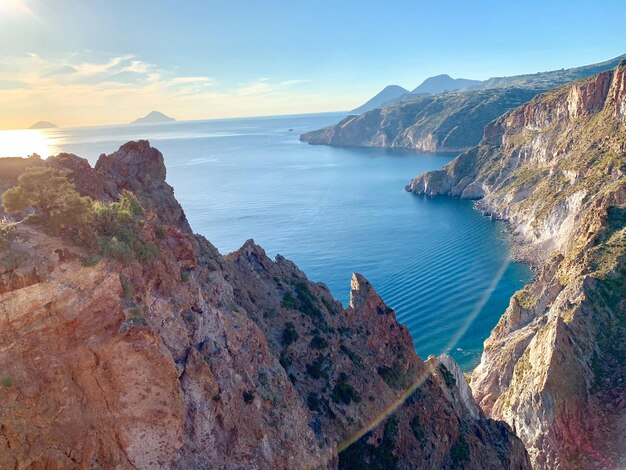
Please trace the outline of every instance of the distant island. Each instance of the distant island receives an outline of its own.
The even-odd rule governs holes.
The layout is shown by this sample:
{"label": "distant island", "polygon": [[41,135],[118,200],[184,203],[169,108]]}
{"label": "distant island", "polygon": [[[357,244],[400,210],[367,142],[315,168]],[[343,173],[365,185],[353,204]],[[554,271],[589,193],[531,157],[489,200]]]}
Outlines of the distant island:
{"label": "distant island", "polygon": [[170,122],[175,121],[175,119],[168,116],[158,111],[152,111],[144,117],[139,118],[133,121],[132,124],[145,123],[149,123]]}
{"label": "distant island", "polygon": [[47,121],[39,121],[30,126],[30,129],[41,129],[51,128],[55,128],[59,127],[55,124]]}

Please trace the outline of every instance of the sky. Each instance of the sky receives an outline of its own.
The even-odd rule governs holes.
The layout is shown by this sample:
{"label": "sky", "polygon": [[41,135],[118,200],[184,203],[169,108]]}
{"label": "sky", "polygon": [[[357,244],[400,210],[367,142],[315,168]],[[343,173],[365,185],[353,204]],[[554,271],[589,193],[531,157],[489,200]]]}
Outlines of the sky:
{"label": "sky", "polygon": [[0,129],[20,129],[42,119],[66,127],[127,123],[156,109],[179,120],[264,115],[291,114],[349,110],[361,104],[390,83],[412,89],[429,76],[446,73],[454,77],[478,79],[572,67],[603,61],[626,52],[626,4],[623,0],[583,1],[528,0],[524,2],[464,1],[279,0],[179,1],[169,0],[0,0]]}

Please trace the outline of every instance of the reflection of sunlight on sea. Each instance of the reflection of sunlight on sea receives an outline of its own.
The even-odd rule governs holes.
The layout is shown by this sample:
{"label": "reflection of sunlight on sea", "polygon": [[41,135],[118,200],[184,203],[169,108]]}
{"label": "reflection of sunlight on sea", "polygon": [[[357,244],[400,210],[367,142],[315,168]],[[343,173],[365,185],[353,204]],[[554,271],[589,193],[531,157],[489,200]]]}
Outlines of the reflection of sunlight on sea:
{"label": "reflection of sunlight on sea", "polygon": [[45,158],[54,153],[55,149],[54,141],[45,131],[37,130],[4,130],[0,132],[0,157],[25,157],[35,153]]}

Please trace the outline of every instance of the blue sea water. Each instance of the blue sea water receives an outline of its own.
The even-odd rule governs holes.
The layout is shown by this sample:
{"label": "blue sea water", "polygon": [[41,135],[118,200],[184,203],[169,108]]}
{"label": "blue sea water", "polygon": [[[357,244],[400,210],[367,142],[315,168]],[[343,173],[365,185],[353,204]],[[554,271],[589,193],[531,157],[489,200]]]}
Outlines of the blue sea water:
{"label": "blue sea water", "polygon": [[478,363],[483,342],[507,306],[510,296],[532,278],[528,266],[508,261],[509,245],[503,224],[488,219],[472,208],[471,202],[454,199],[419,197],[404,191],[404,185],[419,173],[443,167],[453,156],[402,151],[314,146],[299,142],[298,136],[303,132],[334,123],[344,116],[337,114],[310,115],[48,130],[44,132],[46,148],[52,155],[64,150],[88,158],[93,165],[100,153],[111,153],[127,140],[147,139],[164,154],[170,182],[194,230],[209,239],[223,254],[235,250],[252,237],[272,256],[278,253],[294,261],[312,280],[325,282],[338,299],[348,304],[351,272],[359,272],[368,278],[412,334],[417,352],[423,357],[449,351],[466,371]]}

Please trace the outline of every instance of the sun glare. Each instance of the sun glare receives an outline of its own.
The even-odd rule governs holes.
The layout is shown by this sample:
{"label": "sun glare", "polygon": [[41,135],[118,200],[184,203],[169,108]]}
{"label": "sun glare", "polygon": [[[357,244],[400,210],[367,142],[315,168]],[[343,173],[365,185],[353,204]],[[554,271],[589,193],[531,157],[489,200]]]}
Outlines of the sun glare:
{"label": "sun glare", "polygon": [[25,157],[35,153],[44,158],[48,157],[51,153],[51,141],[42,131],[34,130],[5,130],[0,132],[0,157]]}
{"label": "sun glare", "polygon": [[20,0],[0,0],[0,15],[5,15],[15,13],[23,13],[28,15],[32,15],[33,13],[24,1]]}

